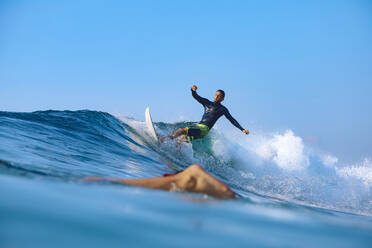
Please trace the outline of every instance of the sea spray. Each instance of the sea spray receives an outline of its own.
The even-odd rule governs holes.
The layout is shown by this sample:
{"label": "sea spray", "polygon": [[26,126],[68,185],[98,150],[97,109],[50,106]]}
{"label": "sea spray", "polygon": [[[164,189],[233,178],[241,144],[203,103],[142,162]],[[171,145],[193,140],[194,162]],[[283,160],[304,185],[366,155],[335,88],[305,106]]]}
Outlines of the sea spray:
{"label": "sea spray", "polygon": [[[238,168],[240,175],[233,179],[238,182],[240,186],[257,193],[283,199],[321,207],[361,213],[366,212],[370,213],[372,209],[372,190],[372,161],[367,158],[353,165],[346,165],[332,154],[314,149],[305,145],[301,137],[296,136],[292,130],[287,130],[283,132],[254,134],[248,138],[240,136],[218,134],[230,142],[224,142],[225,150],[222,154],[232,154],[237,157],[224,157],[238,162]],[[216,147],[220,151],[222,146]]]}
{"label": "sea spray", "polygon": [[[369,199],[372,199],[371,187],[372,177],[370,160],[366,159],[361,163],[349,166],[343,164],[337,157],[324,151],[318,151],[306,145],[301,137],[297,136],[292,130],[286,130],[282,132],[267,133],[263,132],[245,136],[222,132],[217,129],[212,129],[204,139],[192,142],[192,147],[187,143],[181,144],[181,152],[176,149],[174,141],[167,142],[159,147],[163,157],[167,157],[183,168],[192,163],[198,163],[236,190],[244,197],[246,191],[302,204],[358,213],[372,213],[372,205]],[[180,128],[194,124],[190,122],[170,123],[155,123],[157,131],[162,135],[166,135]],[[131,124],[133,128],[142,132],[144,127],[142,123],[136,121],[136,124]],[[121,118],[125,123],[128,120]]]}
{"label": "sea spray", "polygon": [[[317,151],[304,143],[303,139],[290,130],[275,133],[255,132],[248,136],[242,135],[232,135],[214,128],[204,139],[195,141],[191,144],[181,144],[179,149],[174,141],[157,146],[149,141],[144,122],[128,118],[118,119],[107,113],[86,110],[84,111],[41,111],[30,113],[22,113],[0,112],[0,156],[2,173],[23,176],[29,178],[44,178],[49,180],[74,181],[89,176],[132,178],[154,177],[184,169],[193,162],[203,166],[206,170],[225,182],[243,198],[250,198],[252,193],[296,203],[356,213],[372,215],[371,192],[371,160],[366,158],[351,164],[346,164],[335,156],[324,151]],[[178,123],[155,123],[157,132],[161,135],[166,135],[179,128],[194,124],[191,122],[182,122]]]}

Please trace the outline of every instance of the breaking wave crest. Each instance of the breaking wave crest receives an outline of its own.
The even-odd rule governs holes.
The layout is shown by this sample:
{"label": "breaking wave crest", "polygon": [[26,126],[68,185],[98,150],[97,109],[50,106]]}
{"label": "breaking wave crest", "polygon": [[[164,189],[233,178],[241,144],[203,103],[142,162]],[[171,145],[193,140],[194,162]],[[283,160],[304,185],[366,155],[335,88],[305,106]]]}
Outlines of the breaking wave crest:
{"label": "breaking wave crest", "polygon": [[[372,215],[372,158],[364,158],[349,165],[345,164],[332,154],[317,151],[306,145],[301,137],[297,136],[292,130],[274,133],[253,133],[248,136],[229,134],[214,129],[202,140],[195,141],[191,144],[182,143],[179,149],[173,140],[159,146],[152,142],[144,122],[124,117],[115,117],[107,113],[84,110],[86,111],[41,111],[30,113],[22,113],[0,112],[0,172],[21,176],[47,178],[51,180],[74,180],[91,175],[129,178],[150,177],[181,170],[193,163],[198,163],[211,173],[226,183],[243,198],[249,198],[252,193],[297,203],[342,211]],[[193,123],[187,122],[179,123],[155,123],[157,132],[161,135],[166,135],[179,128]]]}

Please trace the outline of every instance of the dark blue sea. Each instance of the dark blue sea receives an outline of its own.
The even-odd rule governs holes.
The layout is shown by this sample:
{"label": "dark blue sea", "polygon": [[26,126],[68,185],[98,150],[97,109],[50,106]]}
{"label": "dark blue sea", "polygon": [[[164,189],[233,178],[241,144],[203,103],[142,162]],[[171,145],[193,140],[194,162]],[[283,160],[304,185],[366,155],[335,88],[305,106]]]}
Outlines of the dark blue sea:
{"label": "dark blue sea", "polygon": [[[372,247],[372,163],[370,158],[364,158],[352,164],[346,164],[333,155],[309,147],[291,130],[274,133],[254,133],[244,137],[215,128],[201,141],[181,145],[179,150],[172,141],[159,146],[150,139],[144,121],[95,111],[84,110],[80,111],[40,111],[28,113],[0,112],[0,248],[36,247],[255,247]],[[155,177],[185,169],[192,163],[200,164],[210,173],[228,185],[239,197],[235,200],[219,200],[202,194],[160,191],[107,182],[83,182],[84,178],[90,176],[124,178],[140,178]],[[162,135],[191,124],[186,122],[174,123],[155,123],[156,131]]]}

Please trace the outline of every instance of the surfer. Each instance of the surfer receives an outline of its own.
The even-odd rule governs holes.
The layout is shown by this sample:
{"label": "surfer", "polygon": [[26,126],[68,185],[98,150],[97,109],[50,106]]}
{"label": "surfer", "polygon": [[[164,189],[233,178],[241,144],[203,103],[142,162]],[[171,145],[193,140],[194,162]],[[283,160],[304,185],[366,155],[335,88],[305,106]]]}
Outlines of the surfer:
{"label": "surfer", "polygon": [[214,101],[212,102],[207,99],[202,97],[197,94],[197,86],[193,85],[191,89],[192,95],[199,103],[203,105],[205,111],[201,121],[195,125],[179,129],[173,133],[165,137],[161,137],[159,141],[163,142],[167,139],[174,139],[180,136],[184,138],[187,141],[191,141],[202,138],[207,135],[210,130],[214,125],[219,118],[223,115],[236,127],[246,134],[248,135],[249,131],[241,127],[241,126],[231,115],[226,107],[221,104],[225,97],[225,92],[222,90],[217,90],[217,91],[214,97]]}
{"label": "surfer", "polygon": [[170,191],[183,191],[206,194],[214,197],[223,198],[235,198],[235,193],[225,184],[206,172],[200,165],[193,164],[186,169],[178,173],[174,174],[166,174],[162,177],[149,178],[139,179],[128,179],[112,178],[90,177],[83,180],[86,181],[101,181],[108,180],[108,181],[149,188]]}

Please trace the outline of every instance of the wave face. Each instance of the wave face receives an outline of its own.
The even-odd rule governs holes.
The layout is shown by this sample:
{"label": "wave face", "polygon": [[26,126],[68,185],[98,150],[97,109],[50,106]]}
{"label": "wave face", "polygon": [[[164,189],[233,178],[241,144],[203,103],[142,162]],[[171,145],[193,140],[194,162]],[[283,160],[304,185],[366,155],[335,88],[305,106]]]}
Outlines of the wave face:
{"label": "wave face", "polygon": [[[174,142],[156,149],[159,155],[175,161],[177,168],[193,163],[201,164],[206,169],[225,182],[242,197],[249,197],[249,193],[254,193],[265,196],[317,207],[368,215],[372,215],[372,159],[366,158],[351,165],[344,164],[336,157],[325,152],[317,151],[305,145],[301,137],[296,136],[290,129],[280,133],[257,133],[246,136],[236,132],[224,134],[212,129],[209,135],[203,139],[194,141],[192,145],[183,144],[180,153],[175,153]],[[188,122],[174,124],[156,123],[157,132],[162,135],[166,135],[180,128],[193,124]],[[120,119],[146,138],[146,128],[143,123],[125,118]]]}
{"label": "wave face", "polygon": [[134,141],[131,137],[142,139],[132,128],[109,114],[95,111],[45,111],[29,113],[13,113],[5,112],[1,113],[0,140],[2,144],[0,151],[0,158],[3,164],[10,168],[9,173],[20,173],[30,176],[44,176],[60,180],[75,180],[89,175],[106,176],[126,176],[137,177],[150,176],[161,173],[165,170],[163,165],[159,160],[159,155],[145,146]]}
{"label": "wave face", "polygon": [[[29,113],[0,112],[0,176],[10,192],[18,193],[17,188],[6,183],[9,177],[14,179],[18,184],[20,179],[26,180],[25,190],[38,184],[53,188],[66,187],[54,185],[80,185],[83,177],[90,176],[134,178],[154,177],[181,170],[193,163],[201,164],[206,170],[226,183],[241,197],[231,207],[240,209],[239,204],[274,204],[286,205],[282,209],[317,207],[327,211],[337,210],[343,212],[366,215],[372,215],[372,160],[365,158],[351,165],[344,164],[336,157],[326,153],[317,151],[305,145],[302,140],[290,130],[280,133],[258,133],[247,136],[235,133],[222,133],[214,129],[202,140],[195,141],[191,144],[182,144],[178,149],[172,140],[158,147],[151,140],[144,122],[124,117],[115,117],[107,113],[85,110],[81,111],[40,111]],[[155,123],[156,130],[160,135],[165,135],[179,128],[192,124],[187,122],[180,123]],[[117,190],[117,186],[99,184],[94,186],[98,192],[111,187]],[[151,199],[152,194],[164,194],[143,189],[147,198]],[[37,187],[34,192],[35,199],[41,195]],[[370,241],[371,236],[367,236],[362,239],[361,247],[366,240]],[[279,215],[292,216],[293,212],[289,211]],[[13,199],[3,191],[2,197]],[[255,216],[260,211],[254,210],[250,216]],[[133,188],[119,186],[127,191]],[[280,245],[292,245],[286,242]],[[0,205],[0,211],[5,209]],[[173,217],[167,213],[168,218]]]}

